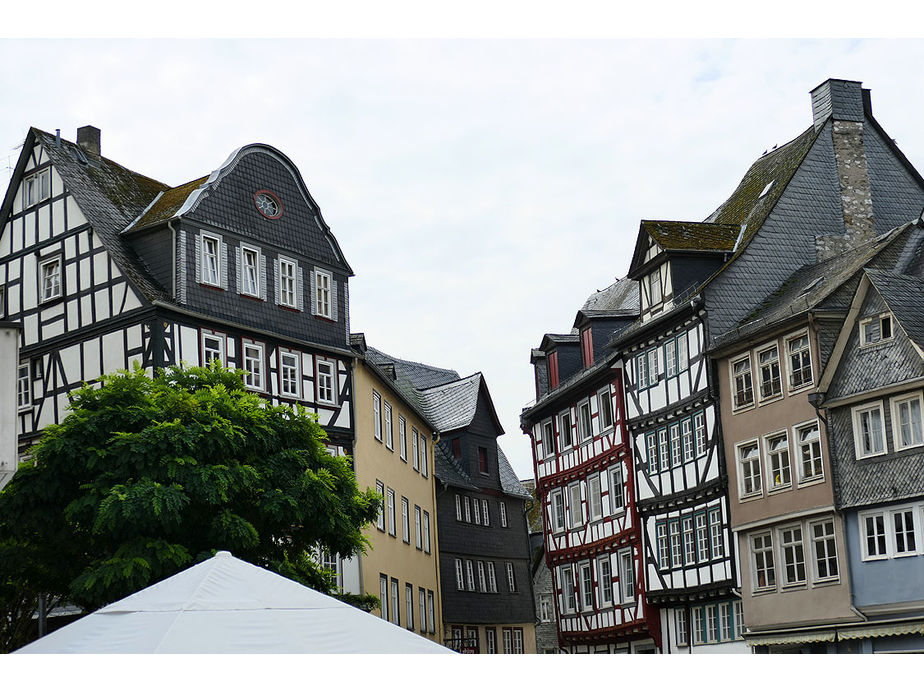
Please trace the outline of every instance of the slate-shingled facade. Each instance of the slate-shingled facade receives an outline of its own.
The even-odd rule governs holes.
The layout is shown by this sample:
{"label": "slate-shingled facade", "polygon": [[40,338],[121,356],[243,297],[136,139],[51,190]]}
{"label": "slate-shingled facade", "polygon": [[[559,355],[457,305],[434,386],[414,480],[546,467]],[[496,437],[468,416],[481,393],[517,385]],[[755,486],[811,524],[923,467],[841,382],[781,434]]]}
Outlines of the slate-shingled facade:
{"label": "slate-shingled facade", "polygon": [[528,529],[524,505],[531,497],[516,476],[496,438],[503,433],[482,373],[462,378],[457,372],[392,357],[369,347],[364,358],[392,376],[398,388],[417,401],[419,409],[438,430],[439,440],[434,449],[434,475],[437,481],[437,523],[444,643],[457,651],[487,653],[536,653],[535,612],[532,587]]}

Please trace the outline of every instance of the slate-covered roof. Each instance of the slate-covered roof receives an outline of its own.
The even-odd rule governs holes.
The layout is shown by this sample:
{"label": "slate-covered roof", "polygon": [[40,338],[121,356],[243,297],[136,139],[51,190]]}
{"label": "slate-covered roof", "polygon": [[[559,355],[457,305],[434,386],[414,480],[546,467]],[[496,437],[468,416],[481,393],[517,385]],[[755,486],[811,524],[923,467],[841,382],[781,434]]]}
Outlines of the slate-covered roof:
{"label": "slate-covered roof", "polygon": [[906,275],[895,274],[880,270],[866,269],[865,272],[873,285],[885,301],[895,318],[910,340],[916,344],[919,349],[924,349],[924,280]]}
{"label": "slate-covered roof", "polygon": [[740,229],[740,225],[700,222],[643,220],[640,225],[641,232],[648,233],[664,250],[726,251],[730,251],[734,248]]}
{"label": "slate-covered roof", "polygon": [[731,196],[704,221],[710,223],[735,226],[739,230],[742,224],[746,226],[735,251],[737,256],[744,249],[767,217],[805,157],[821,130],[816,130],[813,125],[793,140],[762,156],[753,163]]}
{"label": "slate-covered roof", "polygon": [[529,500],[532,496],[519,480],[501,447],[498,445],[497,450],[499,474],[501,483],[502,490],[509,495]]}
{"label": "slate-covered roof", "polygon": [[418,395],[422,410],[437,427],[440,432],[452,431],[468,426],[472,421],[477,409],[478,397],[482,382],[481,372],[470,376],[430,388],[418,389]]}
{"label": "slate-covered roof", "polygon": [[417,388],[425,388],[443,384],[460,379],[460,375],[455,370],[440,368],[417,362],[409,361],[394,357],[369,346],[365,355],[368,360],[379,365],[392,364],[399,375],[408,379]]}
{"label": "slate-covered roof", "polygon": [[870,261],[904,233],[914,223],[908,223],[873,241],[817,264],[804,266],[791,275],[774,293],[769,295],[753,312],[741,320],[735,328],[713,339],[711,350],[715,351],[776,324],[784,321],[818,306]]}
{"label": "slate-covered roof", "polygon": [[164,184],[130,170],[104,157],[86,151],[76,144],[31,127],[30,132],[42,146],[63,181],[106,249],[121,269],[148,300],[173,301],[151,276],[136,253],[122,241],[118,234],[140,215],[157,196],[170,188]]}
{"label": "slate-covered roof", "polygon": [[639,286],[637,281],[627,278],[618,280],[605,289],[595,292],[589,296],[581,308],[581,312],[589,315],[596,314],[620,314],[624,311],[633,311],[636,316],[640,309]]}

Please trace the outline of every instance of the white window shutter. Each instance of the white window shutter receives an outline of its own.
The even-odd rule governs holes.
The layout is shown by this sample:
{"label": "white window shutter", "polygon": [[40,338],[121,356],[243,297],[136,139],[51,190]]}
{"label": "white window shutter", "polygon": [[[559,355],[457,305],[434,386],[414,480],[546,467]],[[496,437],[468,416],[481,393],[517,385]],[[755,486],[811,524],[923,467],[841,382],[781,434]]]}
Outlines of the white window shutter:
{"label": "white window shutter", "polygon": [[243,293],[243,289],[242,250],[240,246],[236,246],[235,250],[236,262],[236,291],[239,293]]}
{"label": "white window shutter", "polygon": [[201,255],[202,237],[201,233],[196,236],[195,251],[195,275],[196,283],[201,283]]}
{"label": "white window shutter", "polygon": [[303,299],[304,290],[303,285],[303,268],[300,266],[297,267],[296,284],[296,300],[297,308],[300,312],[304,310]]}
{"label": "white window shutter", "polygon": [[221,256],[219,269],[220,275],[220,284],[222,289],[227,290],[228,288],[228,273],[227,269],[228,265],[228,251],[227,244],[222,241],[220,250]]}
{"label": "white window shutter", "polygon": [[337,307],[338,303],[337,298],[337,283],[331,274],[330,285],[330,317],[335,323],[338,319],[338,314]]}
{"label": "white window shutter", "polygon": [[280,265],[278,257],[274,259],[274,278],[275,286],[274,290],[275,302],[277,305],[281,304],[281,296]]}
{"label": "white window shutter", "polygon": [[266,257],[261,252],[260,257],[260,284],[259,293],[262,300],[267,300],[267,278]]}
{"label": "white window shutter", "polygon": [[313,316],[317,314],[317,296],[316,275],[313,267],[310,273],[310,292],[311,308],[310,312]]}

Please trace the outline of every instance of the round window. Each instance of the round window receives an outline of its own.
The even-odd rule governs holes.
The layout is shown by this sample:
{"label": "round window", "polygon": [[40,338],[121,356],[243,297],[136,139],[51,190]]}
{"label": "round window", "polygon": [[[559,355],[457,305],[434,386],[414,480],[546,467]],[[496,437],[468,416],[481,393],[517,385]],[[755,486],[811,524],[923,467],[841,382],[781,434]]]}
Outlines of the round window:
{"label": "round window", "polygon": [[282,206],[278,197],[273,193],[267,190],[259,190],[254,197],[255,204],[259,212],[264,216],[270,219],[274,219],[279,218],[282,214]]}

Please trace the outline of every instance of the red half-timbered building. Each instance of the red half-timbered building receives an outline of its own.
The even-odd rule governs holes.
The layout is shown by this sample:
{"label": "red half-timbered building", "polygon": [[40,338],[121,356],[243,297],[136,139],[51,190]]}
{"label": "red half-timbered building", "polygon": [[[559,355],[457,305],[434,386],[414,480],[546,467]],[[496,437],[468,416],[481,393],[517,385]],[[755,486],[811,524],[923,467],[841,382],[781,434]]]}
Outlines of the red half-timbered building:
{"label": "red half-timbered building", "polygon": [[634,504],[632,457],[625,421],[622,361],[606,345],[638,317],[639,296],[636,282],[623,280],[591,296],[578,314],[571,334],[547,334],[531,356],[535,371],[537,402],[522,412],[522,428],[531,437],[538,498],[541,502],[547,563],[552,575],[559,646],[563,652],[634,652],[657,651],[660,647],[659,616],[646,605],[640,527]]}

